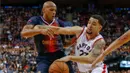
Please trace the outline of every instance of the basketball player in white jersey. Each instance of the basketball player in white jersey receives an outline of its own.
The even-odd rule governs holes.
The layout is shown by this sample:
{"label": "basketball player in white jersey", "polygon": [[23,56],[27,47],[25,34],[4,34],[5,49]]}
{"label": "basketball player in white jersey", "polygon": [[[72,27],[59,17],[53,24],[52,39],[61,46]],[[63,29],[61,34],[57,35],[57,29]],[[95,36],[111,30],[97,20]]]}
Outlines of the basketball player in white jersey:
{"label": "basketball player in white jersey", "polygon": [[96,60],[92,63],[92,67],[95,67],[96,63],[97,63],[103,60],[106,55],[107,55],[114,50],[121,46],[129,41],[130,41],[130,30],[127,31],[127,32],[122,35],[122,36],[117,39],[111,44],[109,46]]}
{"label": "basketball player in white jersey", "polygon": [[[76,41],[75,52],[75,56],[67,56],[57,60],[58,61],[65,61],[63,62],[72,61],[77,62],[80,73],[90,73],[89,71],[91,70],[90,67],[92,62],[102,53],[105,46],[105,42],[103,38],[99,33],[101,31],[102,27],[103,26],[105,22],[103,18],[101,17],[103,16],[98,15],[95,15],[91,16],[88,22],[87,27],[81,27],[77,26],[65,28],[59,27],[50,26],[50,28],[59,28],[55,31],[53,32],[56,34],[72,35],[76,35],[77,39]],[[107,70],[106,65],[101,62],[98,62],[97,65],[97,67],[93,69],[91,73],[103,73],[107,73]]]}

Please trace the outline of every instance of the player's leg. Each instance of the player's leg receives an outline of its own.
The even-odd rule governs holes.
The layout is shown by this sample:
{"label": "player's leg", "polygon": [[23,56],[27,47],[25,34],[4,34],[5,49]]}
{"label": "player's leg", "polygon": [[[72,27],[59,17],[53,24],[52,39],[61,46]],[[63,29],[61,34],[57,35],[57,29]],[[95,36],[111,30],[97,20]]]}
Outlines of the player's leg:
{"label": "player's leg", "polygon": [[38,63],[37,66],[37,72],[44,73],[48,73],[48,71],[49,65],[45,63],[41,62],[42,63]]}
{"label": "player's leg", "polygon": [[43,59],[44,58],[38,60],[40,61],[37,61],[37,72],[44,73],[48,73],[48,70],[51,63],[45,58]]}

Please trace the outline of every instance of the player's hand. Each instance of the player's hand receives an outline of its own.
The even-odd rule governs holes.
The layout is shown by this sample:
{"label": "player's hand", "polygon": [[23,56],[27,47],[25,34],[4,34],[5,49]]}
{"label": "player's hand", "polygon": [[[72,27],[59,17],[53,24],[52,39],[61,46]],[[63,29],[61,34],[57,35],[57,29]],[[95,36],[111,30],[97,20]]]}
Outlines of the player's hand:
{"label": "player's hand", "polygon": [[70,61],[70,58],[72,57],[69,56],[68,56],[55,60],[58,61],[66,62]]}
{"label": "player's hand", "polygon": [[91,68],[95,68],[95,64],[94,66],[92,63]]}
{"label": "player's hand", "polygon": [[54,34],[56,34],[56,33],[59,28],[54,26],[44,26],[45,30],[44,28],[41,32],[41,34],[46,35],[47,35],[51,38],[54,38]]}
{"label": "player's hand", "polygon": [[60,28],[56,26],[48,26],[54,33],[55,34],[59,33],[57,32]]}
{"label": "player's hand", "polygon": [[54,38],[54,29],[48,28],[41,30],[41,32],[40,33],[44,35],[48,35],[50,38]]}

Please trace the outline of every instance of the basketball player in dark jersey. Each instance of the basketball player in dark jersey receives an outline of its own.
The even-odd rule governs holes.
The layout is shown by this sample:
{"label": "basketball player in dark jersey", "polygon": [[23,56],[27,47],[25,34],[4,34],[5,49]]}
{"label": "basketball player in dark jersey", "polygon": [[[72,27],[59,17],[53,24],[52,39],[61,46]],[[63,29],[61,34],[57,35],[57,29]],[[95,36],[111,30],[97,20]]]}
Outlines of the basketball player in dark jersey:
{"label": "basketball player in dark jersey", "polygon": [[[58,30],[54,28],[54,29],[47,28],[39,26],[35,26],[38,25],[54,26],[58,26],[62,25],[57,23],[59,22],[55,19],[56,11],[56,7],[55,3],[51,2],[53,1],[48,1],[43,4],[42,13],[43,11],[43,16],[36,16],[32,17],[28,20],[27,25],[25,25],[21,33],[22,36],[26,38],[33,37],[34,37],[34,41],[38,52],[38,56],[36,60],[37,60],[37,72],[46,73],[48,73],[48,69],[49,67],[53,62],[55,60],[65,56],[65,53],[61,50],[63,50],[63,46],[60,35],[54,35],[54,30]],[[70,73],[74,73],[73,72],[70,62],[67,63],[69,67]]]}

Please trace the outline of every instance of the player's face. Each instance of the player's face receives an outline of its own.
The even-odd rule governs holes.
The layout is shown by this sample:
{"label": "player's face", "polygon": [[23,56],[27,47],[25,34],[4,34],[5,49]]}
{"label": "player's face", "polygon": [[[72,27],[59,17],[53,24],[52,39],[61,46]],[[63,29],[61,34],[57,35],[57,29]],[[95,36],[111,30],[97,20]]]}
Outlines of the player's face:
{"label": "player's face", "polygon": [[86,33],[87,32],[89,34],[95,34],[99,33],[100,29],[101,31],[102,26],[99,24],[98,19],[93,18],[91,17],[88,22],[87,27]]}
{"label": "player's face", "polygon": [[54,18],[56,14],[56,9],[57,11],[56,6],[48,6],[50,7],[46,7],[44,11],[44,13],[49,20],[53,20],[53,18]]}

